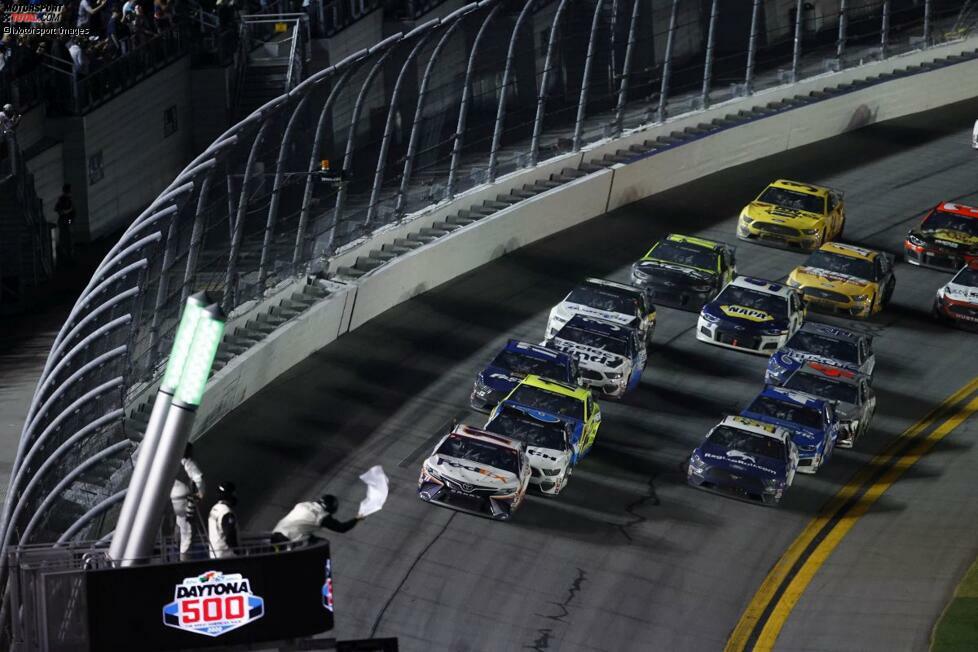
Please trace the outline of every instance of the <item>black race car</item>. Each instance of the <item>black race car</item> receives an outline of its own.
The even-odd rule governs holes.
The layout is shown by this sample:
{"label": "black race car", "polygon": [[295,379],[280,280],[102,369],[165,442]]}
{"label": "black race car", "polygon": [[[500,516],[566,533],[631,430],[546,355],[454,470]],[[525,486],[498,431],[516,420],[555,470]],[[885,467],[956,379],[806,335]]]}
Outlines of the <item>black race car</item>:
{"label": "black race car", "polygon": [[631,275],[632,284],[645,290],[649,298],[657,304],[698,311],[715,297],[724,286],[734,278],[736,272],[734,248],[724,243],[684,235],[670,234],[653,245],[646,255],[632,266]]}

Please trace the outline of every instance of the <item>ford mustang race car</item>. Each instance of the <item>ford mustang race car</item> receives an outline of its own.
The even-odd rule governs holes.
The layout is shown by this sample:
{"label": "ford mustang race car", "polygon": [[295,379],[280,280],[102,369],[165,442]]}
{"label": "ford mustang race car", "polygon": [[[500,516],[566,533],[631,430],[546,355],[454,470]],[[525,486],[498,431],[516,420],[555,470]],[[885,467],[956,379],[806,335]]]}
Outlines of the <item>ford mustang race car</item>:
{"label": "ford mustang race car", "polygon": [[560,419],[547,413],[504,402],[494,411],[485,426],[485,430],[524,442],[527,448],[527,453],[532,472],[530,480],[545,495],[556,496],[566,484],[572,472],[573,451],[569,438],[571,427]]}
{"label": "ford mustang race car", "polygon": [[651,300],[660,305],[667,305],[678,308],[697,310],[714,298],[721,289],[732,280],[736,273],[734,248],[722,243],[684,235],[671,234],[655,243],[644,257],[632,265],[631,272],[632,284],[643,289]]}
{"label": "ford mustang race car", "polygon": [[800,290],[808,307],[855,317],[866,318],[880,311],[890,301],[895,285],[892,262],[886,254],[864,248],[838,243],[827,243],[811,254],[804,264],[796,268],[790,274],[786,284]]}
{"label": "ford mustang race car", "polygon": [[776,387],[767,386],[762,391],[740,415],[785,428],[790,432],[792,441],[797,445],[799,457],[798,472],[815,473],[830,457],[839,434],[840,425],[831,402],[803,393]]}
{"label": "ford mustang race car", "polygon": [[948,321],[969,330],[978,330],[978,263],[960,270],[948,283],[938,290],[933,309],[934,314],[940,319]]}
{"label": "ford mustang race car", "polygon": [[904,243],[905,260],[912,264],[953,272],[968,264],[978,263],[978,208],[946,202],[937,206],[924,218],[919,226],[908,233]]}
{"label": "ford mustang race car", "polygon": [[620,325],[638,328],[647,341],[651,341],[655,326],[656,310],[643,291],[628,285],[601,279],[589,278],[569,293],[562,302],[552,308],[549,317],[545,339],[551,339],[560,328],[576,314],[603,319]]}
{"label": "ford mustang race car", "polygon": [[489,411],[527,375],[532,374],[570,384],[579,383],[579,369],[576,361],[572,356],[540,346],[511,339],[502,351],[477,375],[470,400],[473,409],[481,411]]}
{"label": "ford mustang race car", "polygon": [[859,437],[867,431],[875,412],[876,398],[867,376],[850,370],[814,361],[806,361],[800,368],[793,372],[781,386],[787,389],[806,393],[826,400],[835,401],[835,410],[840,421],[840,430],[837,445],[843,448],[852,448]]}
{"label": "ford mustang race car", "polygon": [[841,192],[820,186],[784,180],[777,180],[769,185],[756,199],[743,209],[740,215],[737,233],[738,238],[787,248],[814,250],[827,241],[840,238],[844,230],[845,220],[844,200]]}
{"label": "ford mustang race car", "polygon": [[872,337],[826,324],[807,321],[791,339],[769,359],[765,377],[766,382],[772,384],[780,384],[794,371],[802,366],[804,361],[811,360],[847,369],[867,376],[871,378],[875,367],[875,355],[872,348]]}
{"label": "ford mustang race car", "polygon": [[419,497],[424,501],[501,520],[509,520],[523,500],[531,475],[530,462],[523,442],[465,425],[457,425],[437,443],[431,455],[423,462],[418,484]]}
{"label": "ford mustang race car", "polygon": [[576,465],[589,451],[594,441],[601,422],[600,408],[588,389],[569,385],[529,375],[500,403],[523,410],[533,410],[535,417],[542,420],[558,419],[569,426],[572,463]]}
{"label": "ford mustang race car", "polygon": [[579,365],[583,384],[614,398],[621,398],[624,393],[637,387],[647,360],[646,343],[638,329],[617,325],[611,322],[577,314],[562,326],[552,338],[545,341],[545,346],[575,357]]}
{"label": "ford mustang race car", "polygon": [[784,285],[762,279],[741,276],[736,278],[723,289],[716,299],[704,306],[698,319],[696,335],[698,340],[725,347],[763,354],[773,352],[781,346],[801,327],[804,317],[804,308],[798,292]]}
{"label": "ford mustang race car", "polygon": [[788,431],[783,428],[759,421],[738,416],[726,416],[721,423],[712,429],[702,444],[692,452],[687,469],[687,480],[690,485],[710,490],[728,492],[740,497],[762,502],[769,505],[777,505],[792,482],[798,465],[798,453]]}

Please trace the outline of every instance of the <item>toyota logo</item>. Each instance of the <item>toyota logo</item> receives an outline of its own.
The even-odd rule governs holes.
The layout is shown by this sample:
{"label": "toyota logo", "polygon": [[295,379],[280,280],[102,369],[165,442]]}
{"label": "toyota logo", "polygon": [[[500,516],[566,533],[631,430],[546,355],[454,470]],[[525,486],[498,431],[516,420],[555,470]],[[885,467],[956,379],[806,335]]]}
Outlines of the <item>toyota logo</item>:
{"label": "toyota logo", "polygon": [[469,493],[473,490],[473,485],[462,483],[461,482],[461,487],[464,492]]}

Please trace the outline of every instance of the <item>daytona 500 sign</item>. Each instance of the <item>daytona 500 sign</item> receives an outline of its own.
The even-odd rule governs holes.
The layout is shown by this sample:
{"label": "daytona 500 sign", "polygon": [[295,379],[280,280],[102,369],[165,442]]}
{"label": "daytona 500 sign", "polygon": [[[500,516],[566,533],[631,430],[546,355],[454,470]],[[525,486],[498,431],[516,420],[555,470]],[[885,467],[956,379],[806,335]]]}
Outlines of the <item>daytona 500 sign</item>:
{"label": "daytona 500 sign", "polygon": [[264,600],[251,592],[250,582],[239,574],[225,575],[217,571],[208,571],[198,576],[186,578],[174,589],[174,601],[163,606],[163,622],[167,626],[198,634],[215,637],[248,624],[264,615]]}

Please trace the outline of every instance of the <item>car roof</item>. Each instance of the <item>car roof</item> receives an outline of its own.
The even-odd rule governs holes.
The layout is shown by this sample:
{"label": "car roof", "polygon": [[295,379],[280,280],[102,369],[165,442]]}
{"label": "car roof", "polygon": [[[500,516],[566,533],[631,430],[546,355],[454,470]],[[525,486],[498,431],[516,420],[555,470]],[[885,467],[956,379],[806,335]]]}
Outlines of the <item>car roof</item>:
{"label": "car roof", "polygon": [[574,315],[561,329],[571,326],[583,330],[601,335],[618,339],[625,339],[629,331],[634,330],[632,327],[620,325],[614,323],[603,319],[583,315],[578,313]]}
{"label": "car roof", "polygon": [[786,298],[796,291],[786,285],[772,281],[755,277],[743,276],[738,276],[731,281],[730,285],[737,287],[741,287]]}
{"label": "car roof", "polygon": [[775,386],[767,385],[758,396],[763,396],[783,400],[807,407],[820,408],[829,401],[825,400],[810,394]]}
{"label": "car roof", "polygon": [[848,257],[871,261],[875,260],[880,254],[878,251],[836,242],[830,242],[822,245],[818,250]]}
{"label": "car roof", "polygon": [[492,433],[482,429],[467,425],[459,424],[454,427],[449,436],[458,436],[477,440],[521,452],[523,448],[522,442],[505,436]]}
{"label": "car roof", "polygon": [[852,370],[821,362],[809,360],[804,362],[802,366],[798,368],[792,376],[796,374],[802,374],[816,376],[849,385],[856,386],[865,375]]}
{"label": "car roof", "polygon": [[610,289],[640,298],[644,296],[643,291],[632,286],[604,279],[594,278],[587,278],[582,285],[596,285],[604,289]]}
{"label": "car roof", "polygon": [[870,336],[828,324],[817,322],[811,322],[807,321],[802,324],[800,331],[817,334],[833,339],[844,341],[855,342],[864,339],[871,339]]}
{"label": "car roof", "polygon": [[713,251],[720,251],[730,247],[724,243],[697,237],[673,233],[666,236],[663,240],[674,243],[687,245],[709,249]]}
{"label": "car roof", "polygon": [[789,434],[787,430],[778,426],[747,417],[732,415],[724,418],[719,425],[747,431],[755,434],[776,439],[782,442],[786,442],[789,438]]}
{"label": "car roof", "polygon": [[821,197],[825,197],[830,192],[829,188],[812,184],[783,179],[779,179],[768,185],[770,186],[787,189],[802,193]]}
{"label": "car roof", "polygon": [[530,357],[543,358],[557,362],[566,363],[570,361],[570,356],[565,353],[557,351],[538,345],[514,339],[510,339],[507,343],[504,349],[506,351],[529,355]]}
{"label": "car roof", "polygon": [[978,218],[978,208],[972,207],[966,205],[949,202],[945,202],[938,205],[935,210],[941,212],[950,213],[972,218]]}
{"label": "car roof", "polygon": [[583,401],[587,399],[590,394],[589,390],[585,388],[577,386],[546,379],[536,375],[530,374],[521,381],[520,385],[526,385],[561,395],[568,396]]}

